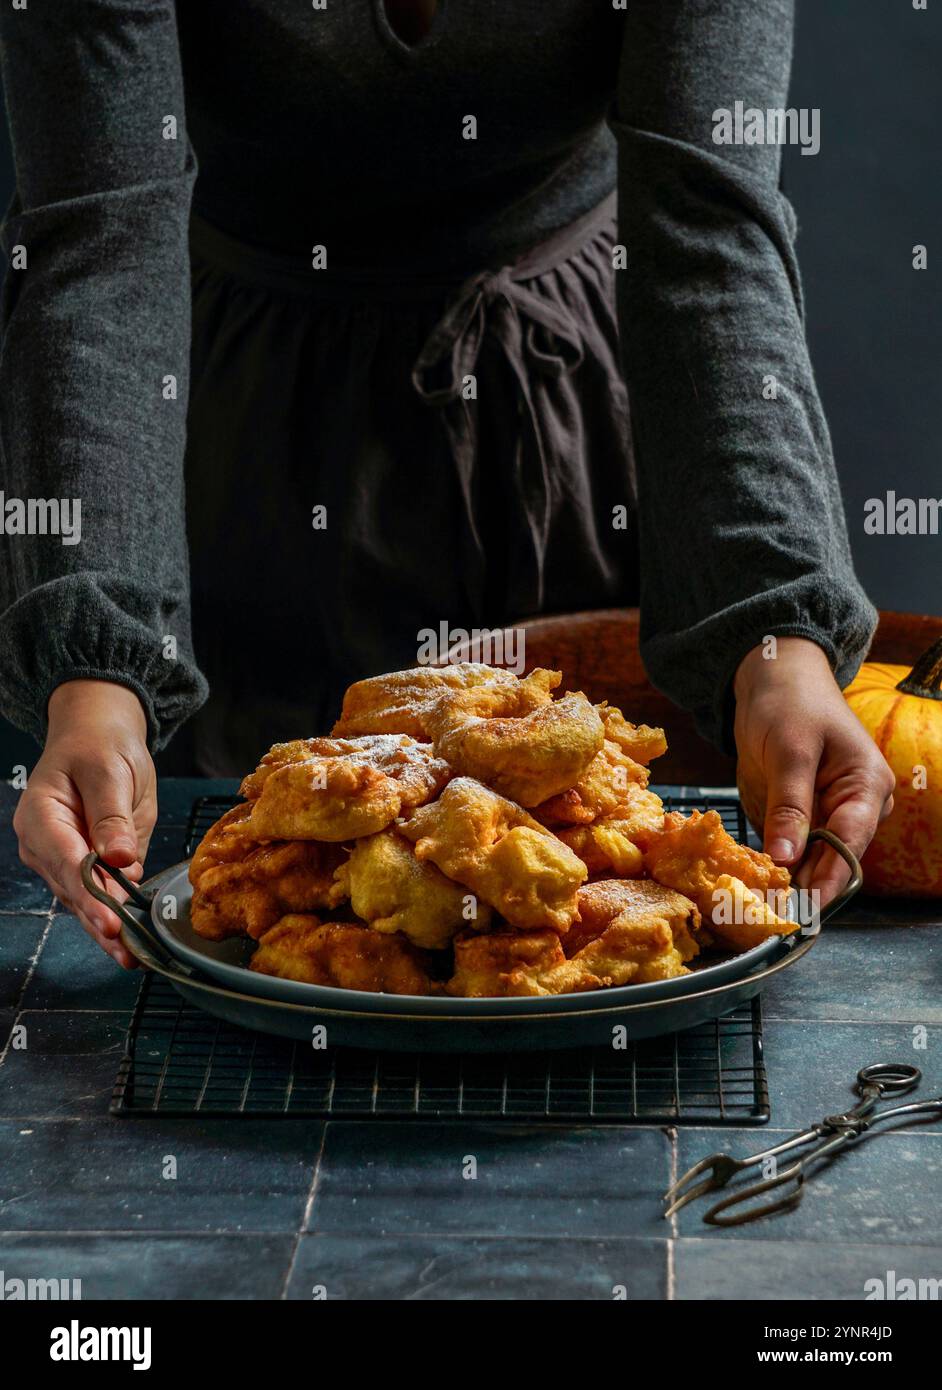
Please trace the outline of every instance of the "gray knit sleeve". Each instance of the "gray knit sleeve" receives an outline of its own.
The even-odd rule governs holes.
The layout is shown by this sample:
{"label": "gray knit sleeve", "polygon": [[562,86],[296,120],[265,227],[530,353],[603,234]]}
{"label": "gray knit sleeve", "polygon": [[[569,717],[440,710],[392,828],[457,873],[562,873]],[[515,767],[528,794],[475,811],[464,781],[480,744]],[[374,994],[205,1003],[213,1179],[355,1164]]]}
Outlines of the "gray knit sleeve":
{"label": "gray knit sleeve", "polygon": [[0,569],[0,708],[17,725],[44,739],[48,696],[61,681],[82,676],[113,680],[136,691],[147,710],[151,748],[159,748],[206,697],[206,683],[193,661],[190,635],[183,474],[190,335],[188,220],[196,163],[186,132],[174,0],[70,0],[57,5],[0,6],[0,59],[16,169],[16,192],[0,231],[7,265],[0,302],[0,439],[5,531]]}
{"label": "gray knit sleeve", "polygon": [[609,114],[619,153],[619,239],[626,249],[626,266],[616,276],[622,356],[630,397],[637,464],[641,542],[641,652],[652,681],[678,703],[694,712],[702,733],[731,750],[731,680],[744,654],[769,634],[805,636],[822,646],[841,685],[852,679],[870,642],[876,615],[854,575],[829,436],[807,354],[792,207],[779,190],[780,144],[716,143],[728,110],[736,138],[736,104],[768,111],[786,107],[793,27],[793,0],[633,0],[626,15],[618,92]]}

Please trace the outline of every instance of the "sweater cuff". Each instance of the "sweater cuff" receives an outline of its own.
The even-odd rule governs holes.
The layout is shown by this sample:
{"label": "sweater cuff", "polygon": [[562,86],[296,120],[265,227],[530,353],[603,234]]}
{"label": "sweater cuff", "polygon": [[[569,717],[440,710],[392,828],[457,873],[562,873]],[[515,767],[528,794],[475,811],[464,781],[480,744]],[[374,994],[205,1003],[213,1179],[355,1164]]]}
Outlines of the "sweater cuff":
{"label": "sweater cuff", "polygon": [[879,616],[859,586],[829,585],[809,576],[785,590],[766,591],[720,612],[686,631],[645,635],[642,615],[641,655],[652,682],[679,705],[692,711],[699,733],[729,756],[735,756],[733,679],[743,658],[767,636],[807,638],[823,649],[839,686],[843,689],[854,678],[869,649]]}
{"label": "sweater cuff", "polygon": [[188,616],[180,599],[158,600],[114,576],[72,575],[37,587],[0,614],[0,648],[6,653],[0,674],[0,710],[15,725],[44,743],[48,731],[47,704],[52,691],[66,680],[93,679],[121,684],[139,696],[147,721],[149,750],[153,753],[163,748],[183,722],[204,703],[209,693],[207,681],[197,667],[190,648]]}

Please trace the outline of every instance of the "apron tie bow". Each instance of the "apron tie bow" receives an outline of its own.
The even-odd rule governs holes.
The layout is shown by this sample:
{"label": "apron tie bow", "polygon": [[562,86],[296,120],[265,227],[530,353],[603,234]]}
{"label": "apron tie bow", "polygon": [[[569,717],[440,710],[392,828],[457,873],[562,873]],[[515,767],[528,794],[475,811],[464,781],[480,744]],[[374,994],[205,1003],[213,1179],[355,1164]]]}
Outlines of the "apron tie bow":
{"label": "apron tie bow", "polygon": [[467,397],[468,378],[474,377],[486,335],[497,344],[516,382],[522,436],[513,461],[512,489],[518,503],[522,551],[517,553],[525,568],[524,592],[513,596],[519,612],[538,612],[543,605],[544,565],[551,513],[554,441],[534,395],[533,372],[559,377],[576,369],[584,358],[579,329],[570,317],[514,276],[512,266],[478,272],[465,280],[428,336],[410,375],[416,391],[428,405],[441,408],[466,513],[465,577],[474,610],[481,616],[487,565],[481,523],[476,513],[473,482],[477,451],[476,394]]}

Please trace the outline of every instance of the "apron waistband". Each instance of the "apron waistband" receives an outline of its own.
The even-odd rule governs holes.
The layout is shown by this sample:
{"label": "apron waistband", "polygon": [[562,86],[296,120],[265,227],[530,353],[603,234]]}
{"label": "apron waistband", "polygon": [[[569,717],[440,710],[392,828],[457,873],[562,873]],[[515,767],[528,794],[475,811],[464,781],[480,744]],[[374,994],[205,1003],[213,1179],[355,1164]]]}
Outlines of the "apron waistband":
{"label": "apron waistband", "polygon": [[498,267],[481,270],[471,277],[459,272],[448,275],[425,275],[382,266],[328,266],[316,271],[307,256],[292,252],[275,251],[231,235],[193,209],[190,214],[190,249],[201,259],[243,280],[292,293],[332,299],[354,299],[358,297],[395,300],[437,297],[480,276],[496,275],[508,270],[515,279],[529,279],[568,259],[577,248],[615,216],[616,193],[614,189],[600,203]]}

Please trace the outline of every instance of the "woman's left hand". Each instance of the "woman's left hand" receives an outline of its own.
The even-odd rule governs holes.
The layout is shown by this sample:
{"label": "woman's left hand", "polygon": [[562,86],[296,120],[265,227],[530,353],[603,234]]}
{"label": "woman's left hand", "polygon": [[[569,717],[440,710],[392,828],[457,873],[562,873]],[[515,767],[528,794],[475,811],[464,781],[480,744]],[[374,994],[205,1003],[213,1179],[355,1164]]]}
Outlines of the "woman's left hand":
{"label": "woman's left hand", "polygon": [[[879,824],[892,811],[895,776],[870,737],[846,703],[822,649],[809,639],[782,636],[775,640],[775,657],[766,657],[764,647],[753,648],[739,665],[733,685],[736,700],[735,735],[738,754],[737,778],[745,811],[755,827],[762,827],[765,851],[777,862],[793,870],[803,854],[810,826],[827,826],[860,858]],[[850,875],[846,864],[833,850],[817,843],[795,878],[800,887],[819,891],[822,908],[840,892]]]}

